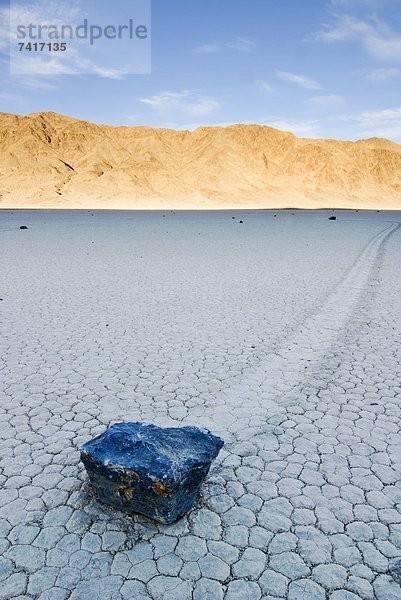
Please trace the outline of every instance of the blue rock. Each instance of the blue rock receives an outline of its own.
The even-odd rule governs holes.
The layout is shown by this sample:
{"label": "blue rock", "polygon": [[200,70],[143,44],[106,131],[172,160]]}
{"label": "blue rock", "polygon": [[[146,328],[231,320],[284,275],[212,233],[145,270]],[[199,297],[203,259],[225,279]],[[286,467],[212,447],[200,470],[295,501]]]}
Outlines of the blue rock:
{"label": "blue rock", "polygon": [[95,495],[99,501],[125,512],[142,514],[166,524],[172,523],[189,511],[193,506],[201,484],[207,475],[212,461],[217,455],[224,443],[222,439],[213,435],[208,431],[193,427],[171,428],[162,428],[149,424],[127,422],[114,424],[102,434],[86,443],[81,450],[81,459],[89,476]]}

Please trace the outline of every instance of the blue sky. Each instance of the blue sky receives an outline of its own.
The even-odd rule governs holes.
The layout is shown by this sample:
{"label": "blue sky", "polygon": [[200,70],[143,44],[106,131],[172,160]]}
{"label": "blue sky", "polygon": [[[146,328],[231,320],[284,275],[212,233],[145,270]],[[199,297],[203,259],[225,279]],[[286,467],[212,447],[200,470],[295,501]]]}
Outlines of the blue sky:
{"label": "blue sky", "polygon": [[[304,136],[350,139],[383,135],[401,143],[401,0],[237,0],[152,0],[152,73],[147,75],[125,75],[109,69],[98,69],[98,75],[10,75],[5,48],[1,41],[4,30],[0,26],[0,47],[4,50],[0,68],[0,111],[24,114],[47,110],[110,125],[143,125],[191,129],[201,125],[226,125],[239,122],[266,124]],[[104,10],[108,7],[113,18],[113,3],[97,0]],[[0,0],[0,6],[5,10],[8,4]]]}

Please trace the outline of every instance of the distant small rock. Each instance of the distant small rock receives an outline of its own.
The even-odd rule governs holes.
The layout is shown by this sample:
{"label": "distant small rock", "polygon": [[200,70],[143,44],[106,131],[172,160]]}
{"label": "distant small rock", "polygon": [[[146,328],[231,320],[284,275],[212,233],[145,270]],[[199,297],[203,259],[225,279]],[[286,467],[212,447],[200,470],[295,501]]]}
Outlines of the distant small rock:
{"label": "distant small rock", "polygon": [[20,226],[20,230],[26,230],[29,228],[26,226]]}
{"label": "distant small rock", "polygon": [[241,224],[244,222],[241,220],[238,222]]}
{"label": "distant small rock", "polygon": [[336,216],[332,216],[328,218],[330,219],[329,220],[333,221],[337,220],[337,217]]}

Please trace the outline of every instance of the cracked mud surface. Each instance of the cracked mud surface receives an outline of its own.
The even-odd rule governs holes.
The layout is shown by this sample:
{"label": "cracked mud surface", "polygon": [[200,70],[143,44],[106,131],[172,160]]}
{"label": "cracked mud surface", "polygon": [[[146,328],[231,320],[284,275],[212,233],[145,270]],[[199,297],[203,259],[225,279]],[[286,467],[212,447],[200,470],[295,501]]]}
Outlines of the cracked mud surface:
{"label": "cracked mud surface", "polygon": [[[401,259],[401,213],[337,213],[338,221],[328,222],[328,212],[245,213],[66,213],[0,212],[1,271],[0,275],[0,599],[81,600],[171,600],[276,600],[401,600],[401,586],[389,575],[389,561],[401,556]],[[226,444],[213,466],[196,507],[188,517],[171,526],[157,525],[142,517],[128,518],[93,502],[77,449],[115,420],[140,420],[166,425],[190,424],[206,427],[225,438]]]}

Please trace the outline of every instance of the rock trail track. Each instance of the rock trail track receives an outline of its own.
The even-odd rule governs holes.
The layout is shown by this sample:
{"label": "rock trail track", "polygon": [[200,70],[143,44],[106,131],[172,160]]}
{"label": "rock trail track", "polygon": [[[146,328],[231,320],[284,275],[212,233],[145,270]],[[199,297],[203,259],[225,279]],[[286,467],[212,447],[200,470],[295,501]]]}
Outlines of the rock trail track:
{"label": "rock trail track", "polygon": [[[247,372],[242,372],[238,377],[238,382],[223,390],[219,398],[201,399],[200,406],[205,406],[202,414],[196,416],[208,419],[208,426],[216,428],[223,436],[228,427],[232,433],[235,429],[235,412],[245,404],[249,409],[249,418],[260,425],[251,425],[247,435],[244,429],[244,423],[237,424],[238,430],[236,434],[240,436],[257,434],[255,428],[263,428],[260,422],[273,413],[285,411],[285,402],[283,402],[283,393],[299,388],[301,382],[308,378],[313,367],[320,364],[326,353],[335,342],[355,310],[362,293],[369,290],[387,241],[400,227],[400,223],[392,223],[372,238],[334,289],[329,293],[322,306],[301,325],[300,330],[287,339],[281,341],[281,347]],[[255,391],[258,397],[256,401]]]}

